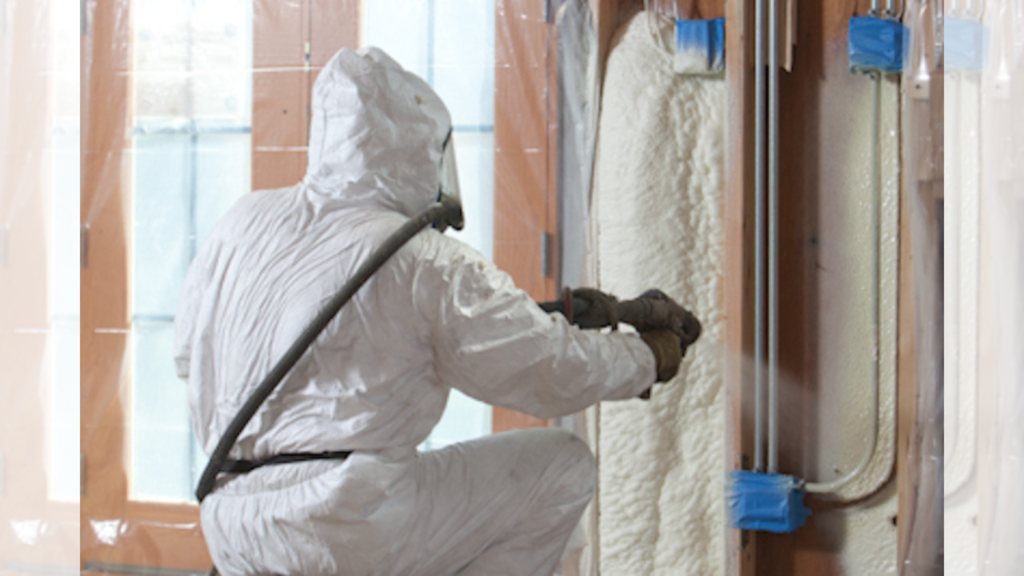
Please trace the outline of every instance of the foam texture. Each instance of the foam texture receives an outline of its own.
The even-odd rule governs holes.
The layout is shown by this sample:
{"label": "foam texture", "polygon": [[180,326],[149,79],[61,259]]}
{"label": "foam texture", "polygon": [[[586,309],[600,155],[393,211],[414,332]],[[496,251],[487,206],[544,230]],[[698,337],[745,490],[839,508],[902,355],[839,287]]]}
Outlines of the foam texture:
{"label": "foam texture", "polygon": [[701,339],[689,352],[678,375],[670,384],[656,387],[649,403],[637,400],[603,404],[600,411],[600,564],[601,574],[722,574],[725,568],[724,457],[724,391],[719,359],[722,335],[723,192],[725,87],[723,79],[675,74],[671,57],[655,45],[642,12],[619,30],[608,60],[604,85],[594,190],[598,232],[597,262],[600,287],[621,297],[634,297],[647,288],[657,287],[697,314],[705,328]]}

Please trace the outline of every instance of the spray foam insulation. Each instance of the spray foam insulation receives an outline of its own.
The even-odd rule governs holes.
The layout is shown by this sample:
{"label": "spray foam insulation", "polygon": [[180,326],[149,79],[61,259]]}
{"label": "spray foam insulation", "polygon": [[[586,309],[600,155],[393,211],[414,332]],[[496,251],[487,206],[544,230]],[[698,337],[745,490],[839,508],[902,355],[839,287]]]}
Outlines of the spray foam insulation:
{"label": "spray foam insulation", "polygon": [[600,561],[602,574],[723,574],[725,557],[724,472],[724,392],[719,360],[722,334],[721,293],[724,257],[722,216],[725,86],[721,77],[679,75],[673,71],[673,57],[655,45],[642,12],[617,32],[606,68],[595,174],[595,206],[597,218],[597,263],[600,288],[623,298],[635,297],[647,288],[658,287],[700,317],[704,330],[701,340],[688,352],[680,372],[671,383],[655,387],[652,400],[604,403],[600,411],[599,455],[600,459]]}

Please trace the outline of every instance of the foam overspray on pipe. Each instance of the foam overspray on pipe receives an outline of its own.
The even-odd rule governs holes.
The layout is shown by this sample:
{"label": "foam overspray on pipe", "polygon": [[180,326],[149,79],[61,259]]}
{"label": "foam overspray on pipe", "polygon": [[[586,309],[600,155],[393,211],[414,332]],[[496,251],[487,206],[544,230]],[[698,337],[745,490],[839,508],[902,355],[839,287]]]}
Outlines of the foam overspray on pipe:
{"label": "foam overspray on pipe", "polygon": [[873,71],[870,75],[874,84],[873,97],[872,134],[872,165],[871,169],[872,189],[872,224],[871,228],[872,244],[871,254],[872,272],[870,279],[872,294],[872,324],[873,331],[872,354],[872,375],[870,409],[872,419],[866,448],[860,460],[854,469],[843,477],[827,482],[809,482],[804,485],[805,492],[822,494],[836,492],[863,474],[871,460],[877,446],[879,423],[880,369],[880,357],[881,257],[881,187],[880,115],[882,74]]}

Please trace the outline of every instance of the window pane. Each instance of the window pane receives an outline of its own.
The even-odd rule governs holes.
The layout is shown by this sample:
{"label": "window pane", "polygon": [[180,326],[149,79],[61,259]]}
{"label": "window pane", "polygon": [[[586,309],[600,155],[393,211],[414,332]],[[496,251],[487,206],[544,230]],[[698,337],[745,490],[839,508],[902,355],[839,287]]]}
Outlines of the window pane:
{"label": "window pane", "polygon": [[173,322],[137,321],[133,322],[132,343],[133,348],[132,445],[132,462],[131,491],[133,498],[149,500],[189,500],[198,477],[194,464],[194,442],[187,409],[180,409],[187,406],[187,389],[175,374],[172,355],[168,352],[173,349]]}
{"label": "window pane", "polygon": [[133,238],[132,265],[133,273],[132,310],[134,316],[173,318],[184,276],[192,255],[191,234],[192,193],[190,168],[191,136],[179,134],[136,136],[134,150],[135,168],[133,208]]}
{"label": "window pane", "polygon": [[52,207],[53,230],[52,237],[50,296],[51,319],[49,347],[50,361],[52,368],[51,432],[49,478],[49,492],[51,499],[63,501],[78,501],[80,489],[80,426],[80,330],[80,258],[79,235],[80,202],[79,185],[80,162],[77,118],[63,118],[58,120],[58,128],[54,138],[54,201]]}
{"label": "window pane", "polygon": [[428,80],[429,48],[428,29],[428,2],[403,0],[375,0],[371,2],[365,2],[361,5],[365,12],[362,37],[366,46],[375,46],[381,48],[406,69]]}
{"label": "window pane", "polygon": [[443,416],[422,447],[426,449],[436,449],[454,443],[490,434],[492,427],[491,417],[492,411],[489,406],[473,399],[456,390],[452,390]]}
{"label": "window pane", "polygon": [[80,497],[80,287],[80,96],[80,28],[78,7],[66,0],[54,4],[51,14],[53,26],[53,108],[54,124],[52,170],[53,177],[52,234],[50,261],[49,297],[51,329],[48,346],[49,364],[52,368],[52,384],[49,417],[50,440],[49,446],[48,488],[50,500],[77,502]]}
{"label": "window pane", "polygon": [[251,122],[251,21],[252,3],[238,0],[135,0],[133,7],[135,70],[135,116],[137,124],[153,120],[186,118],[198,120],[214,119],[240,126],[248,126]]}
{"label": "window pane", "polygon": [[198,137],[197,144],[196,171],[197,193],[195,201],[195,246],[201,246],[217,221],[237,199],[251,190],[251,138],[249,134],[203,134]]}
{"label": "window pane", "polygon": [[173,322],[184,277],[199,246],[230,206],[251,188],[252,28],[252,2],[247,0],[134,0],[134,130],[132,226],[132,343],[131,498],[164,501],[189,501],[205,457],[193,438],[189,422],[186,385],[176,377],[173,364]]}
{"label": "window pane", "polygon": [[451,112],[454,125],[480,130],[488,130],[494,124],[494,62],[495,56],[494,33],[494,3],[475,0],[450,0],[436,3],[433,40],[432,85],[445,102]]}
{"label": "window pane", "polygon": [[[494,3],[475,0],[428,0],[417,2],[402,0],[365,2],[364,44],[381,47],[404,67],[425,79],[443,99],[451,114],[456,133],[454,139],[466,226],[462,232],[447,232],[473,246],[490,260],[493,253],[493,166],[494,150],[493,127],[494,103]],[[422,447],[430,449],[488,434],[491,430],[491,407],[453,391],[442,419]]]}
{"label": "window pane", "polygon": [[460,187],[465,220],[465,226],[462,231],[449,233],[476,248],[488,259],[493,258],[493,196],[494,176],[493,172],[494,144],[494,132],[459,131],[452,137],[455,145]]}

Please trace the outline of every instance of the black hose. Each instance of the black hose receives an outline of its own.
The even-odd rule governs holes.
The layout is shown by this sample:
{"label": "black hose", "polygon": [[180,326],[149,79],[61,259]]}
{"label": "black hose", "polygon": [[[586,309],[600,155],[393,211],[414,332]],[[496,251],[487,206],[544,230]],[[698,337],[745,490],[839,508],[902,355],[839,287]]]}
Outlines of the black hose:
{"label": "black hose", "polygon": [[211,456],[198,483],[196,495],[200,503],[212,491],[218,474],[222,471],[231,450],[240,434],[256,412],[344,305],[387,260],[413,237],[428,225],[435,224],[461,229],[462,217],[461,205],[456,201],[444,197],[404,224],[383,243],[344,285],[305,329],[246,401],[226,428]]}

